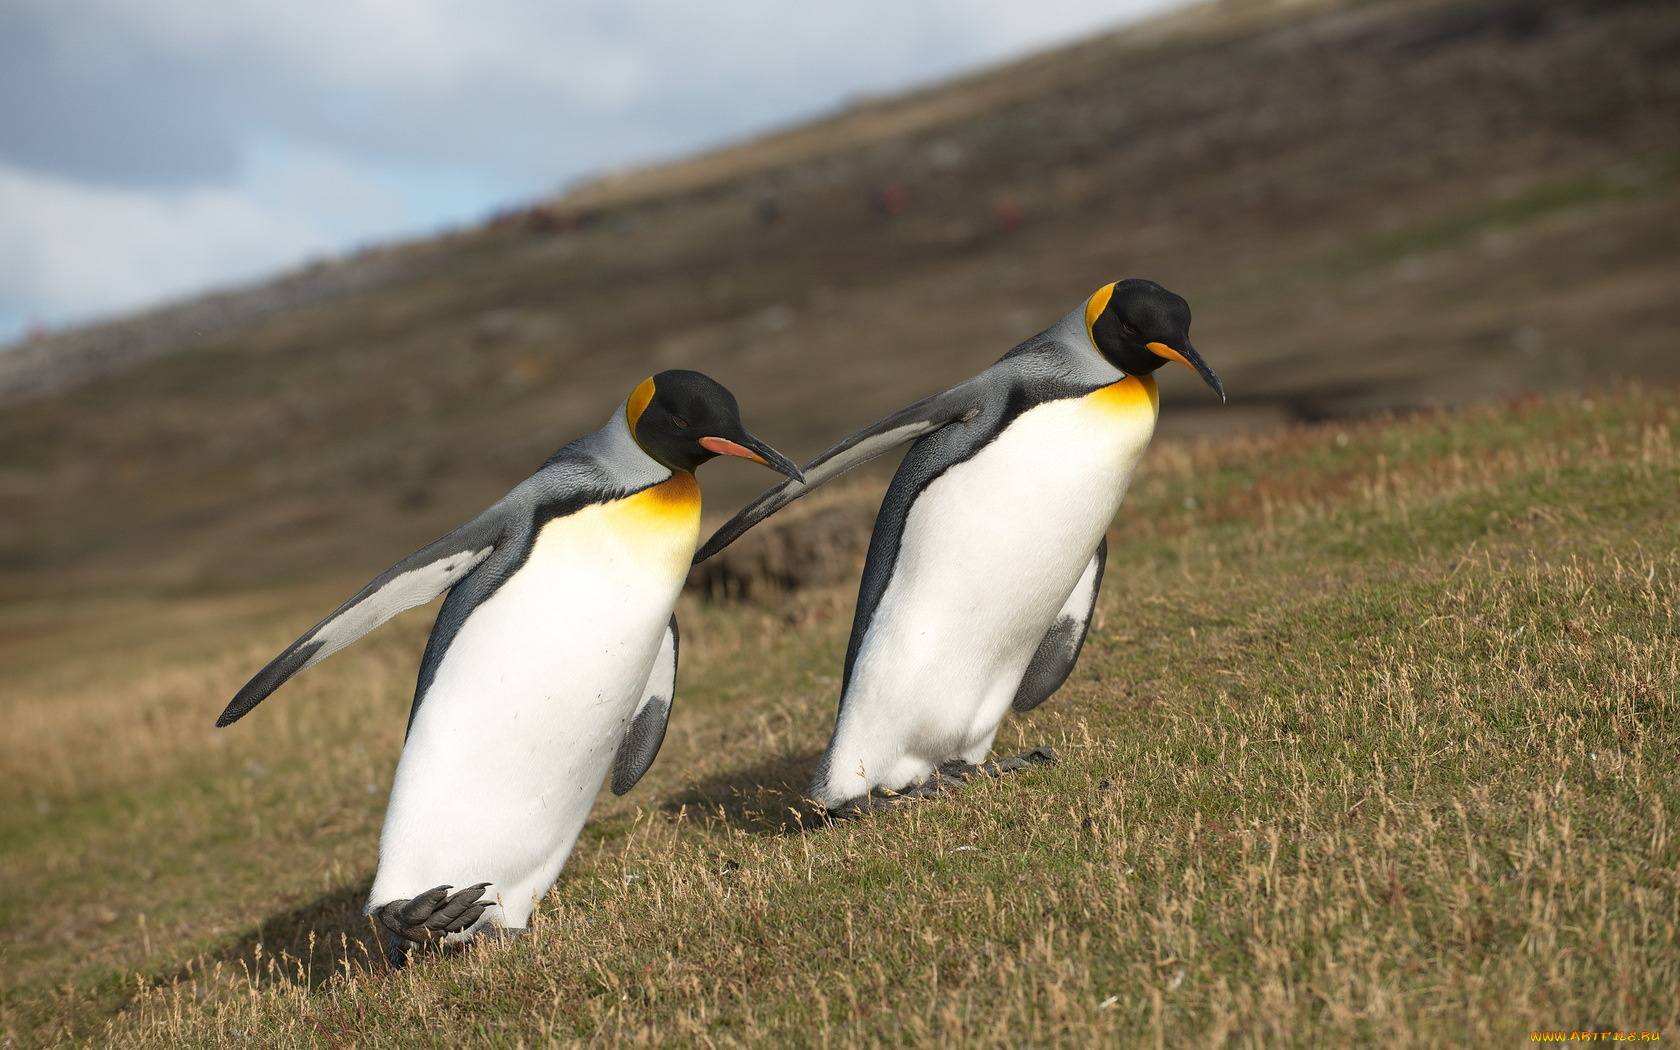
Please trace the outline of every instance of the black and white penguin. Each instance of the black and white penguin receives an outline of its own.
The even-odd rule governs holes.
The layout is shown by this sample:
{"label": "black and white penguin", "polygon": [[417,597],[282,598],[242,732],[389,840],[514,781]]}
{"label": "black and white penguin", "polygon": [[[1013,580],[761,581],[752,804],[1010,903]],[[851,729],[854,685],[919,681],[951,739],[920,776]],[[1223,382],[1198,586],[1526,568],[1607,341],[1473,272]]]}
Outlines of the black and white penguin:
{"label": "black and white penguin", "polygon": [[426,647],[381,838],[379,865],[367,908],[389,932],[388,958],[398,966],[415,943],[464,940],[480,929],[521,930],[568,858],[609,767],[614,793],[628,792],[650,765],[662,743],[674,690],[679,640],[673,610],[698,540],[702,499],[692,471],[717,455],[747,458],[798,479],[791,461],[744,430],[731,392],[701,373],[673,369],[644,380],[600,430],[560,448],[535,474],[473,520],[395,564],[284,651],[242,688],[216,722],[223,727],[242,717],[294,674],[321,661],[398,613],[448,592]]}
{"label": "black and white penguin", "polygon": [[914,441],[886,494],[868,551],[845,666],[836,724],[810,793],[833,813],[850,814],[889,803],[880,796],[927,794],[975,773],[1013,768],[1054,754],[1045,748],[981,767],[1006,712],[1032,710],[1064,683],[1082,647],[1105,566],[1105,535],[1155,427],[1159,400],[1152,373],[1170,359],[1194,369],[1224,400],[1222,384],[1189,342],[1190,311],[1185,299],[1148,280],[1132,279],[1105,286],[1050,329],[1023,342],[978,376],[902,410],[846,438],[806,466],[804,479],[784,482],[746,507],[707,541],[695,558],[703,561],[793,499],[906,441]]}

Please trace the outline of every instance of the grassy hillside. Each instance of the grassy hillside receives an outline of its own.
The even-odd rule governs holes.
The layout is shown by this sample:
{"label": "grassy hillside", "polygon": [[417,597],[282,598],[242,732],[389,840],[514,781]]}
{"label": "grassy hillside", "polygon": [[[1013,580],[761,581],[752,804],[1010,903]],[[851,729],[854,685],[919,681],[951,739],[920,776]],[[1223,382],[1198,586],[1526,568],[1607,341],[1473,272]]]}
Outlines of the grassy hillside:
{"label": "grassy hillside", "polygon": [[1215,444],[1158,444],[1112,530],[1110,571],[1082,665],[1056,699],[1003,728],[1000,751],[1052,742],[1064,761],[851,825],[818,826],[799,798],[831,716],[852,595],[845,584],[724,607],[685,599],[683,683],[665,752],[633,794],[604,800],[529,941],[385,974],[359,915],[427,613],[415,612],[305,675],[231,731],[212,732],[208,721],[244,676],[359,579],[230,597],[134,598],[9,612],[14,639],[0,648],[9,747],[0,753],[1,1034],[15,1046],[679,1046],[1512,1045],[1536,1030],[1680,1031],[1680,705],[1677,636],[1680,396],[1630,391],[1352,424],[1319,424]]}
{"label": "grassy hillside", "polygon": [[[719,1046],[1458,1045],[1525,1041],[1532,1030],[1680,1031],[1680,704],[1677,638],[1680,378],[1680,6],[1661,0],[1227,0],[670,166],[602,182],[483,227],[327,264],[286,284],[76,337],[102,365],[66,369],[63,385],[0,410],[0,1046]],[[1004,727],[999,749],[1054,743],[1065,761],[861,823],[818,826],[800,796],[831,720],[863,533],[882,482],[865,476],[775,521],[696,581],[731,604],[686,596],[680,700],[661,759],[628,799],[604,799],[529,942],[385,974],[360,913],[429,611],[415,611],[305,675],[230,731],[209,724],[245,677],[371,575],[488,504],[658,368],[700,367],[738,391],[748,426],[795,458],[985,365],[1107,280],[1153,276],[1192,301],[1197,344],[1234,394],[1224,410],[1182,369],[1164,377],[1163,432],[1112,532],[1109,576],[1081,668],[1054,701]],[[760,468],[721,462],[702,475],[714,517],[765,483]]]}
{"label": "grassy hillside", "polygon": [[[591,430],[646,373],[674,365],[708,370],[740,393],[749,426],[800,459],[864,422],[972,373],[1115,277],[1150,276],[1185,294],[1196,310],[1195,340],[1234,396],[1221,411],[1187,375],[1164,383],[1169,431],[1189,435],[1601,384],[1618,376],[1680,382],[1680,10],[1668,0],[1356,0],[1301,3],[1234,1],[1202,7],[662,169],[590,186],[542,209],[434,241],[367,253],[257,293],[246,307],[213,304],[165,322],[112,325],[112,353],[161,330],[155,356],[61,393],[0,408],[0,601],[208,593],[372,573],[483,508],[572,436]],[[717,467],[706,481],[712,507],[735,506],[762,483],[754,470]],[[902,208],[872,206],[891,188]]]}

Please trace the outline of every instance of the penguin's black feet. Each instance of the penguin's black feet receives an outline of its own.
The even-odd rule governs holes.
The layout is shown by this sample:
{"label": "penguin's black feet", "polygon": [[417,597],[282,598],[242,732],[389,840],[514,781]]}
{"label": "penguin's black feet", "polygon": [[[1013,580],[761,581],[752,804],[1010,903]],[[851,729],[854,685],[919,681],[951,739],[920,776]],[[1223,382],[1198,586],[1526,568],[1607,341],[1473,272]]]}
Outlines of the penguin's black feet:
{"label": "penguin's black feet", "polygon": [[960,786],[964,781],[945,775],[941,770],[936,770],[923,780],[900,791],[876,789],[864,796],[849,800],[836,807],[827,808],[826,815],[830,820],[852,820],[868,814],[893,808],[915,800],[926,798]]}
{"label": "penguin's black feet", "polygon": [[406,964],[408,954],[413,948],[438,941],[448,934],[460,932],[472,926],[495,901],[479,899],[488,883],[479,883],[451,894],[449,885],[438,886],[414,898],[389,902],[379,907],[373,914],[388,933],[386,956],[393,968],[400,968]]}
{"label": "penguin's black feet", "polygon": [[1003,759],[987,760],[976,765],[964,763],[970,772],[963,779],[968,779],[976,775],[998,775],[1041,764],[1057,764],[1058,756],[1051,746],[1040,746]]}
{"label": "penguin's black feet", "polygon": [[1058,759],[1054,749],[1048,746],[1042,746],[1005,758],[972,763],[961,760],[951,760],[941,764],[938,770],[938,774],[962,783],[982,775],[1000,775],[1038,764],[1054,764]]}
{"label": "penguin's black feet", "polygon": [[917,798],[926,797],[933,792],[924,791],[914,795],[915,787],[902,793],[876,790],[867,795],[849,800],[837,806],[826,808],[822,814],[832,821],[849,821],[874,813],[894,808]]}
{"label": "penguin's black feet", "polygon": [[1052,747],[1042,746],[1007,758],[971,763],[958,759],[943,763],[923,780],[901,791],[888,791],[880,789],[825,810],[830,820],[848,820],[895,807],[911,801],[947,792],[961,786],[977,776],[1010,773],[1033,765],[1057,763],[1058,757]]}

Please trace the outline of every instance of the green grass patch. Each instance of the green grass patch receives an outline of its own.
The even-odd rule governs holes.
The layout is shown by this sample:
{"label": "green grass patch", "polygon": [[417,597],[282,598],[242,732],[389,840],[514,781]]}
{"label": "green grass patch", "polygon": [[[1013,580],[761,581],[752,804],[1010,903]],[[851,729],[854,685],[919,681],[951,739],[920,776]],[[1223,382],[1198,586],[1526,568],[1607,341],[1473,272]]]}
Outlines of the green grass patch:
{"label": "green grass patch", "polygon": [[1634,162],[1622,162],[1598,172],[1541,183],[1508,196],[1368,240],[1324,258],[1314,266],[1321,272],[1346,274],[1391,264],[1405,257],[1447,249],[1490,230],[1521,226],[1573,209],[1670,191],[1680,180],[1680,153],[1666,152]]}

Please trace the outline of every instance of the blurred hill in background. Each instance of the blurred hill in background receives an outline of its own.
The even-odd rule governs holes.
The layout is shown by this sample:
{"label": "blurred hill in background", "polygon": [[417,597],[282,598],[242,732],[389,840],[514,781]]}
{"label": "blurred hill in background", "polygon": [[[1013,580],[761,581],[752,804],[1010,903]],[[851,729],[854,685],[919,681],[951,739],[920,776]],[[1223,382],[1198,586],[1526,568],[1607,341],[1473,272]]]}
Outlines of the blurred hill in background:
{"label": "blurred hill in background", "polygon": [[[0,352],[0,599],[221,589],[372,573],[489,504],[566,440],[595,428],[641,377],[665,367],[701,368],[733,388],[752,430],[800,460],[861,424],[973,373],[1113,279],[1146,275],[1187,296],[1196,312],[1195,341],[1233,395],[1223,410],[1189,373],[1165,372],[1162,434],[1180,437],[1602,384],[1621,378],[1671,385],[1680,373],[1680,6],[1669,0],[1378,0],[1280,3],[1227,1],[1177,14],[665,167],[620,175],[449,236],[365,253],[258,286]],[[767,481],[760,471],[729,463],[704,472],[710,510],[726,512]]]}

